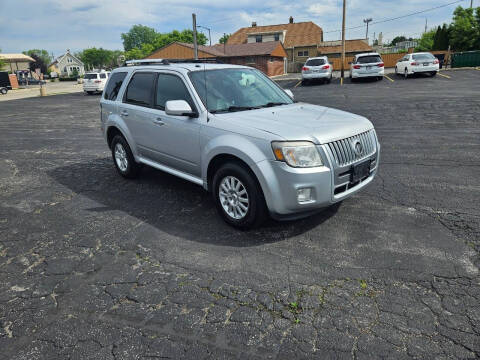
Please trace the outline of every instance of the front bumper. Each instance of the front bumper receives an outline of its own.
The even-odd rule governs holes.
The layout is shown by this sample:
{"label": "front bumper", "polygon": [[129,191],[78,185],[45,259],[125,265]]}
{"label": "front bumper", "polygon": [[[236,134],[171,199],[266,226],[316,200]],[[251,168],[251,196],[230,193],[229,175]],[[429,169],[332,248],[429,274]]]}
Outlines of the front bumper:
{"label": "front bumper", "polygon": [[[256,173],[263,190],[267,205],[272,216],[279,219],[286,218],[295,218],[310,214],[322,208],[330,206],[351,196],[369,184],[374,178],[377,172],[380,158],[380,146],[377,141],[375,153],[363,159],[359,163],[369,159],[376,162],[371,166],[369,176],[356,183],[350,183],[348,172],[354,163],[342,168],[337,166],[326,145],[318,145],[324,166],[313,168],[293,168],[283,162],[272,160],[265,160],[255,164],[254,172]],[[310,188],[312,193],[312,200],[306,203],[299,203],[297,197],[298,189]]]}

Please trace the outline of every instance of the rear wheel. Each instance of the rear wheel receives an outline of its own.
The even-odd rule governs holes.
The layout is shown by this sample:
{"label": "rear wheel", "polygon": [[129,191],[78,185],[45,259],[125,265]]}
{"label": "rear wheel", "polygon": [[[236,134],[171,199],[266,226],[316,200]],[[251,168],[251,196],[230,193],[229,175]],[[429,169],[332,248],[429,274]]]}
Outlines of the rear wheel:
{"label": "rear wheel", "polygon": [[327,80],[326,82],[329,84],[331,83],[333,75],[331,73],[331,75]]}
{"label": "rear wheel", "polygon": [[433,77],[437,75],[437,74],[436,70],[435,72],[431,72],[431,76]]}
{"label": "rear wheel", "polygon": [[87,91],[88,96],[89,95],[91,95],[95,92],[91,91]]}
{"label": "rear wheel", "polygon": [[267,217],[267,209],[261,188],[254,176],[249,169],[238,163],[232,162],[225,164],[218,169],[213,178],[213,196],[217,209],[222,217],[228,224],[240,229],[246,230],[257,227],[263,223]]}
{"label": "rear wheel", "polygon": [[404,78],[407,79],[409,75],[408,70],[409,69],[405,68],[404,73]]}
{"label": "rear wheel", "polygon": [[116,168],[120,175],[126,178],[135,178],[138,174],[142,166],[136,162],[134,158],[133,154],[127,142],[124,137],[120,135],[116,135],[112,140],[111,145],[112,157]]}
{"label": "rear wheel", "polygon": [[0,88],[0,92],[2,95],[6,95],[8,91],[8,89],[6,88]]}

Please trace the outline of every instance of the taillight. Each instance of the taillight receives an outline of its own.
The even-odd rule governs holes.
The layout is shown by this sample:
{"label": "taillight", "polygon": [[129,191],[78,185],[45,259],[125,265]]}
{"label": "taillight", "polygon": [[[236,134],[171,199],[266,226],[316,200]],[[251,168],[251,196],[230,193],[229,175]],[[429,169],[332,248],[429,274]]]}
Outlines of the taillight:
{"label": "taillight", "polygon": [[324,69],[329,69],[330,67],[330,65],[325,65],[321,68]]}
{"label": "taillight", "polygon": [[379,63],[381,64],[377,64],[378,67],[384,67],[384,63]]}
{"label": "taillight", "polygon": [[302,71],[308,71],[309,69],[309,68],[304,66],[303,68],[302,66]]}
{"label": "taillight", "polygon": [[433,63],[434,64],[439,64],[439,60],[437,59],[435,59]]}
{"label": "taillight", "polygon": [[416,66],[420,64],[416,62],[412,62],[411,65],[414,66]]}
{"label": "taillight", "polygon": [[356,69],[360,69],[360,65],[354,65],[353,68]]}

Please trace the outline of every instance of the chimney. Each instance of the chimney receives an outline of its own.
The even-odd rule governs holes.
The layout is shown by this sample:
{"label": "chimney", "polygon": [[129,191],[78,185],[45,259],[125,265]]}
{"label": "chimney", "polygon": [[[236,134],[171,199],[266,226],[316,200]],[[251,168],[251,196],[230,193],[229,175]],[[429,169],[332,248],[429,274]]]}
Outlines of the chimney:
{"label": "chimney", "polygon": [[292,24],[293,24],[294,20],[292,16],[290,16],[289,19],[289,23]]}
{"label": "chimney", "polygon": [[257,26],[257,23],[255,21],[251,23],[253,24],[250,26],[255,27]]}

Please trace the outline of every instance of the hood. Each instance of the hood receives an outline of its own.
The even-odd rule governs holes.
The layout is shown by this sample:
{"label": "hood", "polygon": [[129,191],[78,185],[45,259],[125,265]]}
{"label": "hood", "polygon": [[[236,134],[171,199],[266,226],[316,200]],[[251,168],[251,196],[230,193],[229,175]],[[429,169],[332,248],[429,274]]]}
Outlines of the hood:
{"label": "hood", "polygon": [[224,119],[229,122],[235,122],[237,126],[252,128],[274,134],[286,140],[308,140],[318,144],[323,144],[355,135],[364,132],[373,128],[372,123],[364,117],[347,112],[326,107],[302,103],[293,104],[253,110],[227,113],[223,114],[216,114],[217,117]]}

